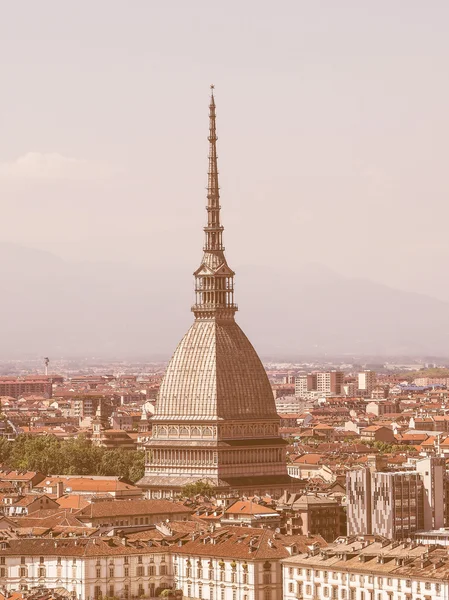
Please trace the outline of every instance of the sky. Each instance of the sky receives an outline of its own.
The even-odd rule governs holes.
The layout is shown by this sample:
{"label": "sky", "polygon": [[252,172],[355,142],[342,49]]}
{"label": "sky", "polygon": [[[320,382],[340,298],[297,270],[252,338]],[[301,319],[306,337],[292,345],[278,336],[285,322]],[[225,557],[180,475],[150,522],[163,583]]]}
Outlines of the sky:
{"label": "sky", "polygon": [[351,278],[361,277],[408,291],[418,290],[449,301],[448,259],[449,185],[447,174],[449,127],[449,4],[442,0],[350,0],[206,1],[98,0],[19,2],[0,0],[0,108],[0,182],[1,216],[0,241],[48,251],[69,261],[111,262],[169,269],[175,264],[193,272],[201,260],[206,182],[209,85],[215,83],[222,213],[229,265],[282,267],[294,280],[299,264],[316,263]]}

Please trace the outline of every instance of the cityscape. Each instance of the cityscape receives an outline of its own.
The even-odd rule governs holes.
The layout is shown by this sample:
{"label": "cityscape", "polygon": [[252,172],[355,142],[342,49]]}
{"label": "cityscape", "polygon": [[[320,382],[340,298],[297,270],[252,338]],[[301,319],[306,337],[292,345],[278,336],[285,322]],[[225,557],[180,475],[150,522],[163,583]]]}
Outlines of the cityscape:
{"label": "cityscape", "polygon": [[[378,166],[354,159],[353,209],[332,211],[324,198],[313,209],[292,189],[303,177],[317,184],[328,176],[337,199],[350,179],[336,154],[334,175],[312,172],[313,139],[320,117],[303,155],[311,175],[289,174],[289,156],[281,173],[266,172],[255,182],[249,156],[283,139],[274,154],[292,153],[302,143],[294,126],[282,125],[284,113],[297,112],[284,84],[298,75],[286,56],[271,73],[269,59],[282,57],[274,40],[295,52],[302,47],[301,69],[320,73],[320,61],[306,51],[317,35],[327,66],[345,45],[344,34],[371,53],[343,52],[341,77],[357,82],[359,63],[372,74],[388,72],[390,60],[448,59],[447,5],[436,1],[429,6],[397,3],[390,14],[355,2],[306,8],[289,1],[284,6],[267,3],[225,7],[176,3],[177,12],[138,0],[134,6],[95,0],[89,10],[45,0],[25,16],[15,7],[3,7],[12,29],[5,33],[5,47],[17,50],[17,70],[36,82],[35,105],[29,92],[24,102],[40,112],[46,127],[34,129],[11,113],[18,137],[40,145],[80,143],[85,150],[137,157],[127,144],[152,130],[134,122],[133,109],[149,117],[155,134],[144,142],[145,160],[134,178],[116,166],[109,181],[111,161],[91,163],[52,152],[28,152],[12,163],[6,152],[20,147],[7,136],[0,146],[0,191],[5,204],[0,271],[2,286],[0,369],[0,600],[447,600],[449,596],[449,345],[449,297],[445,299],[445,235],[445,214],[431,222],[433,235],[429,238],[424,204],[437,207],[439,166],[413,220],[406,214],[389,229],[389,190],[396,189],[398,206],[411,189],[381,175],[381,156],[388,154],[388,144],[380,142]],[[274,103],[276,116],[265,115],[261,133],[251,138],[251,110],[260,99],[249,91],[238,92],[239,69],[255,49],[245,45],[247,38],[263,40],[248,73],[263,77],[265,110]],[[156,116],[128,86],[144,63],[148,66],[149,96],[168,75],[177,78]],[[43,110],[42,98],[49,98],[47,69],[55,68],[74,103]],[[199,42],[211,39],[218,44],[203,48],[219,81],[204,84],[204,65],[183,63]],[[95,97],[112,83],[125,113],[108,118],[108,105],[94,117]],[[175,203],[176,189],[204,199],[202,209]],[[187,144],[175,108],[185,115],[184,99],[191,114],[192,139]],[[413,132],[437,147],[446,123],[441,112],[438,132]],[[301,218],[281,199],[286,190],[303,203]],[[376,88],[376,103],[395,104],[393,90]],[[69,126],[80,110],[99,128]],[[52,48],[49,64],[20,55],[24,47],[44,56]],[[75,82],[89,77],[96,94],[80,95]],[[432,120],[433,90],[417,103]],[[357,155],[359,126],[347,129],[343,126]],[[148,226],[139,210],[142,194],[153,220]],[[112,200],[108,210],[94,205],[96,193]],[[308,268],[294,270],[304,251],[311,255]],[[299,27],[305,39],[284,39],[291,27]],[[393,56],[384,55],[378,42],[381,31]],[[358,198],[360,181],[378,184]],[[333,99],[316,96],[317,112]],[[249,137],[241,131],[246,121],[234,119],[244,108]],[[66,94],[51,77],[51,94]],[[338,122],[328,138],[343,136]],[[233,58],[231,31],[240,55]],[[418,42],[420,33],[427,38],[426,52]],[[375,217],[369,200],[378,193]],[[168,32],[173,46],[160,47]],[[397,38],[410,49],[399,53]],[[250,178],[248,187],[232,177]],[[298,237],[291,239],[289,219]],[[137,261],[125,265],[128,252]]]}

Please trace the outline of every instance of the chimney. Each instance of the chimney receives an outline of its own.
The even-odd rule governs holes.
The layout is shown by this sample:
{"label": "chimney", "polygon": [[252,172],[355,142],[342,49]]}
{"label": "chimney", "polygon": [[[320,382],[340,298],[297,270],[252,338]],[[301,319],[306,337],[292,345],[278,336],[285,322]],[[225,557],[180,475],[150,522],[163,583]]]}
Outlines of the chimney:
{"label": "chimney", "polygon": [[64,494],[64,485],[63,481],[58,481],[56,484],[56,497],[57,499],[61,498]]}

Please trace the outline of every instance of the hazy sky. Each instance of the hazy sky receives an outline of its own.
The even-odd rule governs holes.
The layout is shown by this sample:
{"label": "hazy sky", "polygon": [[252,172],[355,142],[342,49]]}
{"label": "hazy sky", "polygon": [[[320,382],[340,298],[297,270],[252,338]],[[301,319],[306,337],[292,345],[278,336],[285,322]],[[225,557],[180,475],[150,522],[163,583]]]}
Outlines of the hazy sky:
{"label": "hazy sky", "polygon": [[362,276],[405,289],[418,289],[449,300],[448,261],[449,186],[447,172],[449,129],[449,2],[442,0],[329,0],[255,1],[57,0],[18,2],[0,0],[0,131],[0,173],[1,227],[0,240],[48,250],[70,260],[110,260],[153,264],[165,261],[168,270],[176,259],[193,272],[201,257],[207,162],[207,121],[209,84],[215,83],[218,120],[219,156],[225,241],[230,265],[282,265],[293,273],[299,263],[318,262],[349,276]]}

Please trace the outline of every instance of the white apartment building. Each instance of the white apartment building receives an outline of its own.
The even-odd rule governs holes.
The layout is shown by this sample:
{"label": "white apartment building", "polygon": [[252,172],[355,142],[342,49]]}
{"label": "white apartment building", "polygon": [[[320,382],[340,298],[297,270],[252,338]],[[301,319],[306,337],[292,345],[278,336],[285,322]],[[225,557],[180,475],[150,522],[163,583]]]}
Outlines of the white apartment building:
{"label": "white apartment building", "polygon": [[442,600],[448,598],[449,586],[447,575],[449,564],[447,549],[436,549],[432,547],[421,546],[415,543],[403,544],[396,542],[381,541],[370,542],[362,539],[350,538],[342,538],[329,547],[285,559],[283,565],[284,600],[322,600]]}
{"label": "white apartment building", "polygon": [[105,538],[56,539],[44,538],[34,538],[12,539],[0,542],[0,587],[8,592],[20,590],[30,590],[37,587],[54,588],[62,587],[71,592],[73,597],[79,600],[91,600],[106,596],[110,597],[133,598],[144,596],[154,597],[159,591],[172,585],[172,562],[166,549],[143,543],[128,544],[125,538]]}

